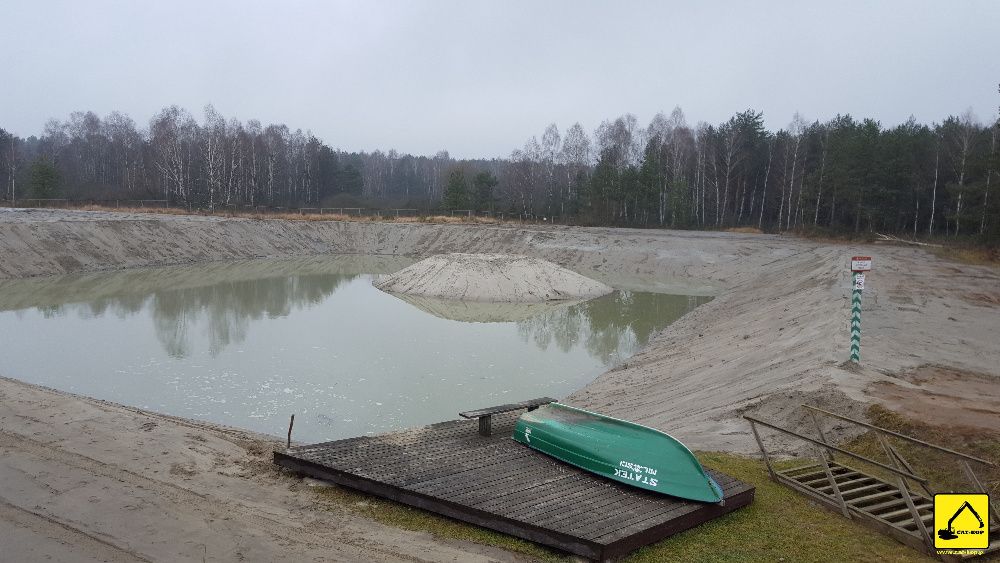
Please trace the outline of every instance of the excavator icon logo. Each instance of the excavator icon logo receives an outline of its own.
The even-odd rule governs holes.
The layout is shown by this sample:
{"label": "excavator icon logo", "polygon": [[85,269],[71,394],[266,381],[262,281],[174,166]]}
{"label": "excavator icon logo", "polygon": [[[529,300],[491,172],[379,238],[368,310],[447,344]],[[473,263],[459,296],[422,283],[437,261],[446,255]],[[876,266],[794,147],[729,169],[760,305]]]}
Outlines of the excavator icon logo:
{"label": "excavator icon logo", "polygon": [[987,494],[936,494],[934,501],[934,526],[937,533],[934,542],[937,549],[986,549],[989,545],[989,502]]}

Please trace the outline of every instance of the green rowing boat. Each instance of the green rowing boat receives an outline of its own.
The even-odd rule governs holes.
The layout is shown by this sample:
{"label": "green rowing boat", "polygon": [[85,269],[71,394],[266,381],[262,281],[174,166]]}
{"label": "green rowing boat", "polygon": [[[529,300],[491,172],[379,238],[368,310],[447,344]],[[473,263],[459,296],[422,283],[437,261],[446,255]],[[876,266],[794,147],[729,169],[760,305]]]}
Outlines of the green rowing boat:
{"label": "green rowing boat", "polygon": [[720,503],[724,500],[721,488],[704,470],[699,462],[686,446],[669,435],[651,428],[557,403],[552,403],[524,414],[518,419],[513,434],[514,440],[563,461],[593,473],[633,486],[686,499],[705,502]]}

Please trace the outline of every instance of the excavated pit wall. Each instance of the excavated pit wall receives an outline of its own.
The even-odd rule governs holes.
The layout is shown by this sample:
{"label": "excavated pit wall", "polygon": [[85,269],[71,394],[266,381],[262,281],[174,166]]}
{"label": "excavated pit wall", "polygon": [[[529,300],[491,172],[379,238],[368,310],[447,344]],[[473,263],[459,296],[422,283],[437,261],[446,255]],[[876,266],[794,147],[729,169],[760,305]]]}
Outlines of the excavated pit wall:
{"label": "excavated pit wall", "polygon": [[[252,258],[300,256],[327,254],[363,254],[421,256],[450,252],[483,253],[519,253],[547,259],[565,267],[632,276],[648,276],[687,282],[704,293],[730,285],[730,276],[713,276],[713,268],[703,269],[698,266],[738,259],[740,251],[731,246],[741,235],[672,232],[670,238],[657,231],[566,228],[363,222],[333,222],[229,219],[212,217],[44,210],[38,211],[0,211],[0,279]],[[698,239],[700,244],[684,249],[683,239]],[[645,243],[669,241],[673,244],[650,247]]]}

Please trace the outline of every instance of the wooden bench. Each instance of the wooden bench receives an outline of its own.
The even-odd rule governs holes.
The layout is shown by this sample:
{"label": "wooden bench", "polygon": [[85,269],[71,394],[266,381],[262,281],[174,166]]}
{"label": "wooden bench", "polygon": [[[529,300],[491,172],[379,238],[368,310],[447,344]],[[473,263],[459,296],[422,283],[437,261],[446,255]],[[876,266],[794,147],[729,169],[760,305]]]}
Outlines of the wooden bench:
{"label": "wooden bench", "polygon": [[460,416],[467,419],[477,418],[479,423],[479,434],[483,436],[490,436],[492,432],[491,427],[491,415],[523,409],[530,411],[534,410],[540,406],[555,402],[557,400],[547,397],[543,397],[522,402],[502,405],[463,412],[458,413]]}

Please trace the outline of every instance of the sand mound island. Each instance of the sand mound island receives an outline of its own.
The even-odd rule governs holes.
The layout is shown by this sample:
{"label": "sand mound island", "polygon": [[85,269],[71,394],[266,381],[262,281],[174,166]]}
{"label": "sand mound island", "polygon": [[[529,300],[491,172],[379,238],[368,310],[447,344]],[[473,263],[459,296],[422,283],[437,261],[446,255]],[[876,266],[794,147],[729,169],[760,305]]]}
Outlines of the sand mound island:
{"label": "sand mound island", "polygon": [[374,286],[389,293],[454,300],[493,303],[538,303],[556,300],[583,300],[609,294],[613,288],[547,261],[518,255],[453,253],[433,256],[416,263],[393,274],[375,279]]}

